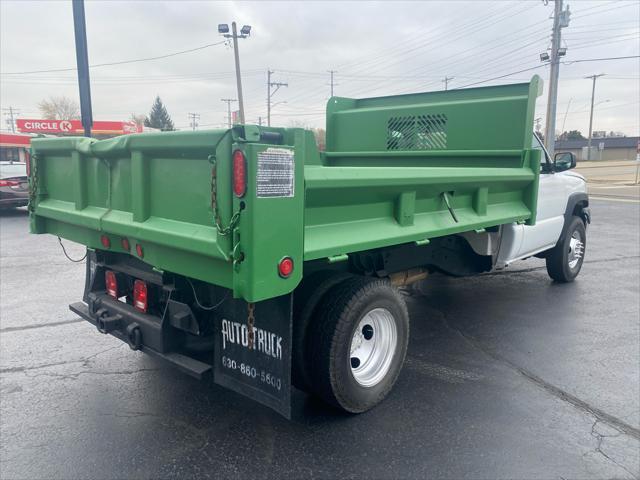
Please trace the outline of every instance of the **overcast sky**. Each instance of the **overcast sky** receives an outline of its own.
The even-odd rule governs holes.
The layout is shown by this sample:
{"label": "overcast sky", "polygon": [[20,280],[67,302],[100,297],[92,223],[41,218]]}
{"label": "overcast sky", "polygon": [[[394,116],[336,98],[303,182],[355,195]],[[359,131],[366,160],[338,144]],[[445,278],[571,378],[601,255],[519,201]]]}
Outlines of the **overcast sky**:
{"label": "overcast sky", "polygon": [[[352,98],[444,89],[442,78],[453,77],[448,88],[528,81],[534,73],[544,78],[545,93],[538,103],[537,117],[544,119],[549,70],[538,58],[550,45],[553,2],[546,6],[542,0],[479,1],[367,2],[288,2],[86,1],[86,15],[90,65],[158,56],[222,41],[216,25],[233,21],[252,26],[251,37],[239,41],[247,123],[257,123],[260,116],[266,119],[266,70],[274,70],[273,81],[289,83],[273,96],[272,125],[324,127],[324,108],[330,93],[328,70],[335,70],[335,94]],[[640,135],[640,59],[568,63],[577,60],[640,55],[640,1],[578,1],[570,2],[571,24],[562,31],[563,45],[569,49],[560,70],[557,129],[588,131],[591,81],[583,78],[587,75],[605,73],[597,82],[594,130],[621,131],[629,135]],[[226,123],[226,106],[220,98],[236,98],[232,48],[223,44],[164,59],[91,68],[94,120],[127,120],[131,113],[147,114],[156,94],[161,96],[177,127],[189,128],[188,112],[200,113],[200,128],[216,128]],[[3,109],[13,105],[23,118],[40,118],[37,105],[42,98],[61,95],[78,98],[75,72],[15,73],[76,67],[71,1],[0,1],[0,103]],[[540,68],[493,79],[533,67]]]}

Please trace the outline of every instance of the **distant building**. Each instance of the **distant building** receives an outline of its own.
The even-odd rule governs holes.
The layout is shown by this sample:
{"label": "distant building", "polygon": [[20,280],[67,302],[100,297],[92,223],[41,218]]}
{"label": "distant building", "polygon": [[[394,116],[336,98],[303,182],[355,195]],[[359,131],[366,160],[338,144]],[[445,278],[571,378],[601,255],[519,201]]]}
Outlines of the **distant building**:
{"label": "distant building", "polygon": [[[59,136],[81,136],[85,133],[80,120],[59,120],[37,119],[17,119],[16,123],[19,132],[26,133],[45,134]],[[94,121],[92,129],[92,137],[99,138],[108,138],[125,134],[140,133],[143,131],[143,127],[133,122],[121,121]]]}
{"label": "distant building", "polygon": [[[636,160],[638,152],[640,137],[618,137],[609,136],[601,138],[592,138],[592,149],[591,160]],[[581,139],[579,140],[557,140],[555,143],[555,151],[559,152],[564,151],[571,151],[576,157],[578,161],[584,161],[588,159],[587,150],[588,139]]]}
{"label": "distant building", "polygon": [[19,134],[0,132],[0,161],[4,161],[25,163],[29,154],[31,135]]}

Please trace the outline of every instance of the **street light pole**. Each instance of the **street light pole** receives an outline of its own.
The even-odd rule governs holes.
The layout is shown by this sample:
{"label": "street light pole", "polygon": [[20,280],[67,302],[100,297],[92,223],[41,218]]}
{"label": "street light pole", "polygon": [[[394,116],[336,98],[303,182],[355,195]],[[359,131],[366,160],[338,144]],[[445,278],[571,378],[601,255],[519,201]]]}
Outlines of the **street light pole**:
{"label": "street light pole", "polygon": [[591,78],[593,83],[592,84],[591,106],[590,111],[589,131],[588,136],[588,143],[587,160],[591,160],[592,131],[593,120],[594,104],[595,91],[596,79],[604,75],[605,74],[601,74],[595,75],[595,74],[590,76],[584,77],[588,79]]}
{"label": "street light pole", "polygon": [[237,88],[239,108],[239,124],[245,124],[244,108],[242,88],[240,69],[239,55],[238,48],[238,38],[236,24],[235,22],[232,22],[232,32],[234,48],[235,60],[236,77],[237,83]]}
{"label": "street light pole", "polygon": [[238,35],[236,23],[232,21],[231,32],[230,34],[228,24],[218,24],[218,32],[226,38],[233,38],[233,47],[234,51],[237,89],[239,108],[239,124],[245,124],[244,106],[242,88],[238,46],[238,38],[247,38],[250,34],[251,26],[247,25],[243,26],[239,34]]}

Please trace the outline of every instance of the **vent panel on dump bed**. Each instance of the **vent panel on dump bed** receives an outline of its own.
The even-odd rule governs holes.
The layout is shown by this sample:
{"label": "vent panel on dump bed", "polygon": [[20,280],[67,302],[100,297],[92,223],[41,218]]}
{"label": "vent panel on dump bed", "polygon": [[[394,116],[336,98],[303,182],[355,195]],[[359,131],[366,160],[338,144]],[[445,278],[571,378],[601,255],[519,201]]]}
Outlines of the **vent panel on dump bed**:
{"label": "vent panel on dump bed", "polygon": [[447,149],[447,117],[443,114],[424,114],[426,115],[395,117],[388,118],[387,127],[387,150],[422,150]]}

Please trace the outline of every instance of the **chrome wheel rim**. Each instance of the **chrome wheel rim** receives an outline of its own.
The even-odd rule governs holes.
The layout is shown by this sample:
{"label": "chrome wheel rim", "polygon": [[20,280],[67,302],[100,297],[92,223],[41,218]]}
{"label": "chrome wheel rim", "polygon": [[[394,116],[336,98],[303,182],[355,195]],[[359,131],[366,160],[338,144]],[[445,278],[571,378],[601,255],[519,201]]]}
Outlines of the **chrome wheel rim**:
{"label": "chrome wheel rim", "polygon": [[568,260],[568,264],[569,268],[574,269],[577,267],[584,253],[584,243],[580,234],[577,230],[572,235],[569,243]]}
{"label": "chrome wheel rim", "polygon": [[351,371],[357,383],[365,387],[372,387],[378,384],[388,372],[397,349],[397,327],[395,319],[389,311],[383,308],[377,308],[368,312],[360,321],[352,337],[350,351],[350,359]]}

